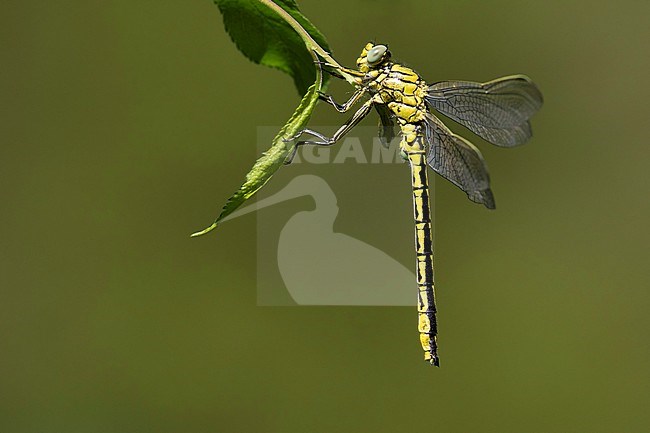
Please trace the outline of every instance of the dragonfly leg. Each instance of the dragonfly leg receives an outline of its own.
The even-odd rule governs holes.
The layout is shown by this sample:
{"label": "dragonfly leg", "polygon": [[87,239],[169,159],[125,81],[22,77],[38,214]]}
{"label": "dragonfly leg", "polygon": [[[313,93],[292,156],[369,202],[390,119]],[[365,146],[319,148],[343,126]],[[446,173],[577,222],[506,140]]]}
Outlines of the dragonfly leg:
{"label": "dragonfly leg", "polygon": [[326,94],[319,91],[319,99],[333,106],[337,111],[342,113],[348,111],[353,105],[357,103],[359,99],[363,96],[366,90],[363,88],[358,88],[355,92],[350,98],[350,99],[343,104],[336,103],[331,95]]}
{"label": "dragonfly leg", "polygon": [[322,69],[324,68],[326,72],[335,77],[341,79],[346,79],[345,74],[352,77],[360,84],[361,81],[365,74],[360,72],[360,71],[340,66],[341,65],[333,65],[325,61],[318,60],[314,62]]}
{"label": "dragonfly leg", "polygon": [[374,101],[370,99],[359,108],[351,118],[336,131],[332,137],[328,137],[318,132],[309,129],[305,129],[301,131],[293,137],[284,140],[287,141],[292,141],[304,134],[308,134],[318,139],[319,140],[303,140],[296,143],[292,151],[285,160],[284,164],[290,164],[296,154],[298,146],[307,145],[330,146],[336,143],[344,136],[366,116],[370,113]]}

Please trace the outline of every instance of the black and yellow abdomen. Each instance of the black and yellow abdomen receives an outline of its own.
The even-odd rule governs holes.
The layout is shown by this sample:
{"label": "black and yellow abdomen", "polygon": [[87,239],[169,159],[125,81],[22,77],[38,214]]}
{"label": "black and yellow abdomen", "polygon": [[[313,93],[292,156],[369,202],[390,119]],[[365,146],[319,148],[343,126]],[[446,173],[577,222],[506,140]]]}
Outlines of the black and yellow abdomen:
{"label": "black and yellow abdomen", "polygon": [[425,353],[424,358],[433,365],[439,366],[436,341],[437,329],[433,266],[433,243],[426,154],[427,150],[421,126],[411,124],[402,125],[402,136],[401,149],[407,156],[411,171],[411,178],[415,226],[416,268],[418,291],[418,328],[420,335],[420,342]]}

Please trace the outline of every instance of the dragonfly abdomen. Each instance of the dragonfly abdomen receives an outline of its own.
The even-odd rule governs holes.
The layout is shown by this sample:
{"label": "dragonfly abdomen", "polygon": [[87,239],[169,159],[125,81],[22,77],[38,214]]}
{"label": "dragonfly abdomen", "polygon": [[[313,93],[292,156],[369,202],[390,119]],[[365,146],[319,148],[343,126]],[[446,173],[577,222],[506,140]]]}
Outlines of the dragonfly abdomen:
{"label": "dragonfly abdomen", "polygon": [[[420,335],[420,342],[425,353],[424,358],[433,365],[439,366],[436,340],[437,330],[433,266],[433,243],[427,169],[426,148],[424,139],[417,126],[413,132],[403,130],[402,150],[406,152],[411,169],[411,175],[415,225],[416,267],[418,291],[418,328]],[[410,130],[415,125],[407,125],[406,129]]]}

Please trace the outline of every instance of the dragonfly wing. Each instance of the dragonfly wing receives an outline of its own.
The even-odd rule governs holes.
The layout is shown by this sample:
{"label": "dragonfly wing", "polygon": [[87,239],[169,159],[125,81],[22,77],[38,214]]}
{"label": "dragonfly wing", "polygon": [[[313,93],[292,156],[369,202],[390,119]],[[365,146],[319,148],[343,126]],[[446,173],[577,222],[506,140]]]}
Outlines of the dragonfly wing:
{"label": "dragonfly wing", "polygon": [[491,209],[495,209],[495,202],[490,186],[489,176],[486,164],[479,150],[468,141],[450,131],[441,121],[428,112],[425,124],[425,133],[429,148],[427,154],[427,162],[434,171],[464,191],[472,201],[482,204]]}
{"label": "dragonfly wing", "polygon": [[532,116],[542,106],[543,100],[541,93],[533,82],[527,77],[523,75],[514,75],[483,83],[463,81],[446,81],[435,83],[429,86],[426,102],[434,109],[464,126],[488,141],[499,146],[511,147],[526,142],[532,135],[532,130],[528,121]]}
{"label": "dragonfly wing", "polygon": [[378,135],[381,143],[384,147],[388,148],[393,139],[396,137],[395,125],[394,116],[386,104],[380,104],[376,103],[374,105],[378,114],[380,119],[379,124],[379,128]]}

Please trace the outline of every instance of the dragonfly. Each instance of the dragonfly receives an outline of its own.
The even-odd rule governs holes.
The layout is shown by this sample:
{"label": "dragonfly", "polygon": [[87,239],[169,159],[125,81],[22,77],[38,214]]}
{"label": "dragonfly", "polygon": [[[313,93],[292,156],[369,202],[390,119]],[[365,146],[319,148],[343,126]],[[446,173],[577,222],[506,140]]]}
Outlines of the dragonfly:
{"label": "dragonfly", "polygon": [[[480,137],[495,145],[508,148],[523,144],[531,138],[532,132],[529,119],[542,107],[543,99],[538,87],[525,75],[507,76],[483,83],[467,81],[442,81],[429,84],[413,69],[392,61],[392,56],[387,46],[370,42],[364,48],[356,61],[357,69],[341,68],[356,79],[356,90],[344,104],[337,104],[331,95],[320,93],[319,98],[344,114],[365,97],[368,98],[340,128],[330,137],[310,129],[304,129],[288,140],[295,142],[294,152],[286,159],[289,164],[299,145],[333,146],[374,109],[380,117],[379,136],[382,143],[390,143],[397,133],[401,135],[400,152],[410,165],[415,229],[418,328],[425,361],[439,367],[437,338],[438,330],[435,299],[433,242],[428,181],[428,167],[466,193],[469,199],[493,210],[495,205],[487,166],[479,150],[469,141],[451,131],[434,113],[441,114],[465,127]],[[336,70],[331,70],[332,75],[341,76]],[[305,134],[309,139],[296,141]]]}

